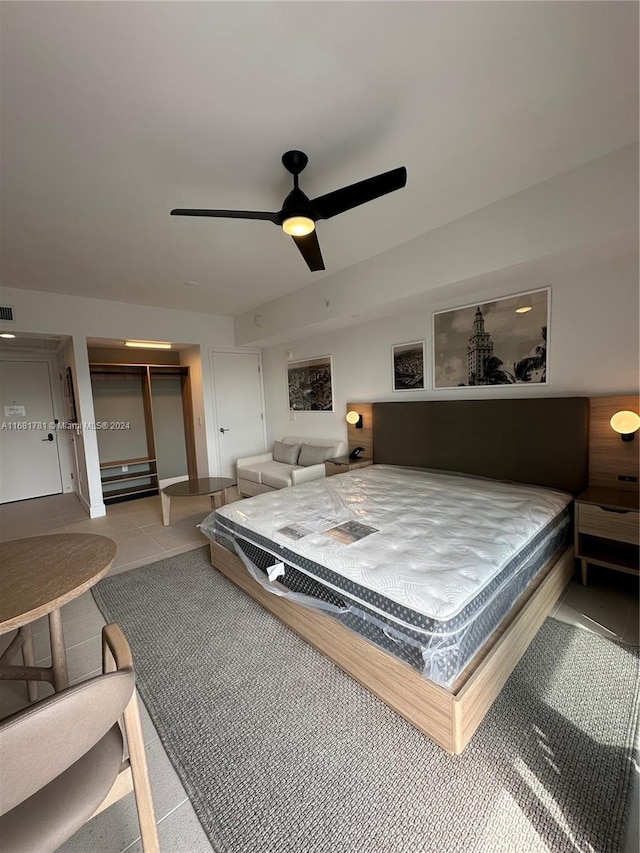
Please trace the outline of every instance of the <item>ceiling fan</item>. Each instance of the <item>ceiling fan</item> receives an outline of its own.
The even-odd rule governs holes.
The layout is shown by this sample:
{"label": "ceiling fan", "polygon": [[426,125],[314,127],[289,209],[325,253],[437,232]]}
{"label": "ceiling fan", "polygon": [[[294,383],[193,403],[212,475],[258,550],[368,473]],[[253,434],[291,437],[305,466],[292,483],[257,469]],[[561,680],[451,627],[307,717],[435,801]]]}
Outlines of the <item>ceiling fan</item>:
{"label": "ceiling fan", "polygon": [[308,156],[299,150],[286,151],[282,158],[283,166],[293,175],[294,187],[285,199],[281,210],[276,212],[194,209],[172,209],[170,215],[175,215],[266,220],[282,227],[293,239],[311,271],[319,271],[325,268],[315,228],[316,221],[330,218],[405,186],[407,178],[406,167],[400,167],[342,188],[311,200],[298,186],[298,177],[308,163]]}

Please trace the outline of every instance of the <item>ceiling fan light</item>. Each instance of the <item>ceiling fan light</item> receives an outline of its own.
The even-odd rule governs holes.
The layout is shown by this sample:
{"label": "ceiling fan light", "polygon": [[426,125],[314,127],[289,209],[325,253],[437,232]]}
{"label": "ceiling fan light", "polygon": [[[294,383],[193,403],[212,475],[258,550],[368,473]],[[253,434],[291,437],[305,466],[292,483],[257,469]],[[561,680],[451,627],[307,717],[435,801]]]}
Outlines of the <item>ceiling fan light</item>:
{"label": "ceiling fan light", "polygon": [[295,216],[287,218],[283,221],[282,226],[283,230],[288,234],[292,236],[305,236],[311,233],[315,230],[315,222],[311,219],[305,216]]}

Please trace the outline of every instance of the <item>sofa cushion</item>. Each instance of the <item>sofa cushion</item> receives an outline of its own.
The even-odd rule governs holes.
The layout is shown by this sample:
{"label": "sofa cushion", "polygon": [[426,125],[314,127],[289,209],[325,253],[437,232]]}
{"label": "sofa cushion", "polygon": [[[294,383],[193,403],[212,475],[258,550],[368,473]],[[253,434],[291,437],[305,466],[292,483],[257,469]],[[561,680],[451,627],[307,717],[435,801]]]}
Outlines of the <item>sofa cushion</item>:
{"label": "sofa cushion", "polygon": [[346,442],[338,439],[327,439],[310,436],[283,436],[282,441],[286,443],[303,445],[308,444],[318,447],[324,447],[333,448],[333,452],[330,458],[338,457],[347,454],[348,450]]}
{"label": "sofa cushion", "polygon": [[262,468],[261,475],[261,483],[276,489],[284,488],[292,485],[291,476],[291,471],[295,470],[297,466],[276,462],[263,463],[265,467]]}
{"label": "sofa cushion", "polygon": [[[265,475],[276,474],[283,471],[285,478],[289,476],[289,470],[298,466],[293,466],[271,460],[268,461],[252,464],[246,467],[240,466],[237,470],[237,475],[238,479],[243,479],[258,483],[266,483],[265,479]],[[288,481],[285,485],[292,485]],[[277,486],[276,488],[285,487],[283,486]]]}
{"label": "sofa cushion", "polygon": [[247,467],[237,466],[237,478],[246,480],[257,483],[261,483],[261,472],[262,466],[270,463],[255,463]]}
{"label": "sofa cushion", "polygon": [[276,441],[274,443],[272,455],[274,461],[291,465],[296,465],[300,450],[300,444],[292,444]]}
{"label": "sofa cushion", "polygon": [[335,446],[325,447],[308,444],[303,444],[300,453],[298,460],[299,465],[305,467],[322,463],[335,456]]}

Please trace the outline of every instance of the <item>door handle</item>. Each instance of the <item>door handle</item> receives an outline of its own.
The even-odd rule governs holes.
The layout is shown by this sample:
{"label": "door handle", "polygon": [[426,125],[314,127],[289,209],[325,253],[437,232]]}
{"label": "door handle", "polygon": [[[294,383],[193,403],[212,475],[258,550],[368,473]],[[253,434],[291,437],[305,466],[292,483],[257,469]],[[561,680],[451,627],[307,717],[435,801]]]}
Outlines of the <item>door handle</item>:
{"label": "door handle", "polygon": [[47,438],[43,439],[41,440],[50,442],[54,441],[54,437],[52,433],[48,433],[48,434]]}
{"label": "door handle", "polygon": [[219,431],[224,434],[225,432],[230,431],[230,428],[220,428]]}

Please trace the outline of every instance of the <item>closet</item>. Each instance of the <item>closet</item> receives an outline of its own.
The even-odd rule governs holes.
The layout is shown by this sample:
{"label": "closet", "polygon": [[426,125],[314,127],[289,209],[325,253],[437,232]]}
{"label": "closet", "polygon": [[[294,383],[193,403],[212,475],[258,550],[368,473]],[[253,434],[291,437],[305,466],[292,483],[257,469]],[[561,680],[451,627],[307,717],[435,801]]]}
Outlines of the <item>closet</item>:
{"label": "closet", "polygon": [[90,369],[104,503],[112,503],[134,498],[158,494],[160,480],[183,476],[197,477],[189,368],[181,365],[165,364],[90,363]]}

